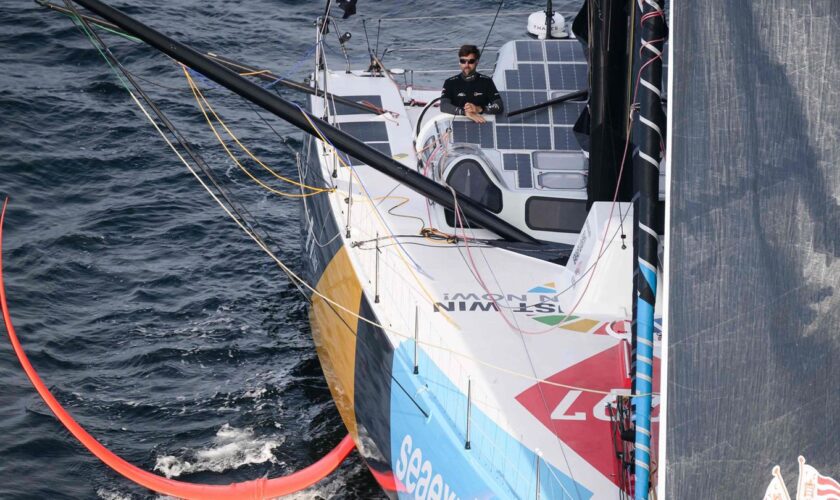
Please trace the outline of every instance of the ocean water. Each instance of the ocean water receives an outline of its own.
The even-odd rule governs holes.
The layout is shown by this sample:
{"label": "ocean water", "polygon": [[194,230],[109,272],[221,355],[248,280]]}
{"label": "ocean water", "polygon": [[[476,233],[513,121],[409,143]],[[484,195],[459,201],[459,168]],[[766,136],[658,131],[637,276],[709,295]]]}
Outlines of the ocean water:
{"label": "ocean water", "polygon": [[[4,230],[4,275],[13,319],[29,358],[58,399],[89,432],[119,455],[142,468],[187,481],[219,484],[287,474],[309,464],[336,445],[346,432],[331,399],[310,338],[306,302],[274,263],[229,220],[151,127],[97,51],[68,18],[29,2],[14,2],[0,12],[0,195],[11,197]],[[128,482],[95,459],[62,427],[31,387],[5,339],[0,347],[0,499],[51,498],[145,499],[157,496]],[[323,13],[323,3],[298,0],[169,3],[144,1],[114,5],[200,51],[214,51],[301,81],[311,68],[315,18]],[[358,15],[339,23],[339,30],[352,32],[348,53],[354,68],[367,66],[366,27],[371,46],[391,49],[384,62],[391,67],[458,71],[452,46],[485,41],[498,1],[363,2]],[[232,196],[247,208],[278,244],[278,256],[294,269],[301,269],[298,201],[273,195],[251,182],[228,158],[206,125],[176,64],[144,45],[101,32],[113,52],[140,80],[141,84],[202,155]],[[281,144],[281,135],[297,146],[301,135],[281,120],[257,113],[239,97],[199,78],[208,99],[245,144],[267,164],[286,175],[295,176],[293,154]],[[383,495],[355,453],[333,475],[297,497],[304,498],[378,498]],[[487,47],[524,35],[525,15],[510,15],[540,9],[542,2],[506,2]],[[414,83],[436,87],[446,74],[417,72]],[[334,68],[344,64],[332,37],[329,57]],[[574,13],[574,3],[554,2],[560,12]],[[282,96],[303,103],[302,97],[282,89]],[[408,22],[389,19],[409,16],[432,16]]]}

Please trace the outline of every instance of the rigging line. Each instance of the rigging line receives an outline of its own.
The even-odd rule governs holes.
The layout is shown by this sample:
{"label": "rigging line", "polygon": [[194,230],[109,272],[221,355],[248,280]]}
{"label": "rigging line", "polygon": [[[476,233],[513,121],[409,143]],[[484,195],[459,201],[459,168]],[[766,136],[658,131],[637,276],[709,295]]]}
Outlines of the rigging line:
{"label": "rigging line", "polygon": [[[620,228],[616,228],[611,237],[609,242],[593,263],[585,270],[578,279],[574,280],[565,288],[552,295],[558,297],[566,293],[572,289],[586,277],[594,268],[609,248],[614,244],[615,240],[619,233]],[[620,211],[620,224],[624,223],[629,215],[629,209],[621,215]],[[635,202],[636,196],[634,196],[629,203]],[[539,302],[528,304],[528,306],[538,304]]]}
{"label": "rigging line", "polygon": [[[399,251],[395,252],[412,277],[429,304],[434,305],[436,301],[409,264],[406,257],[413,263],[420,272],[423,272],[421,267],[415,262],[411,256],[398,240],[395,240],[398,246]],[[344,165],[348,167],[349,175],[356,179],[376,216],[376,220],[388,235],[393,235],[393,232],[384,220],[377,207],[374,203],[365,185],[355,171],[352,165]],[[333,155],[337,151],[331,143],[321,132],[316,125],[309,119],[308,115],[301,110],[302,114],[321,138],[324,146],[329,145],[333,152]],[[443,318],[452,326],[458,327],[457,323],[447,313],[442,313]]]}
{"label": "rigging line", "polygon": [[[336,232],[330,239],[323,243],[320,241],[315,233],[315,225],[306,223],[307,234],[311,235],[313,243],[320,248],[324,248],[328,246],[340,236],[340,229],[336,228]],[[298,177],[302,180],[306,177],[302,170],[303,166],[300,154],[296,154],[296,164],[298,171]],[[310,213],[307,199],[305,196],[302,200],[305,219],[306,221],[313,220],[308,213]],[[328,217],[322,217],[322,221],[320,229],[321,234],[327,231]],[[308,155],[311,154],[311,142],[307,142],[307,161],[308,159]],[[308,139],[306,140],[310,141],[313,139]]]}
{"label": "rigging line", "polygon": [[[274,255],[271,251],[267,246],[264,241],[261,241],[259,235],[253,232],[249,232],[249,231],[246,227],[242,225],[242,222],[248,222],[238,220],[231,213],[220,201],[216,196],[208,187],[204,182],[197,174],[189,165],[175,148],[173,144],[167,139],[161,130],[149,114],[148,114],[143,106],[130,90],[126,86],[126,89],[137,104],[158,132],[172,149],[175,153],[187,167],[190,171],[198,180],[205,189],[222,208],[240,227],[244,231],[260,246],[263,250],[273,257],[275,261],[279,264],[281,262]],[[391,378],[402,388],[406,395],[417,407],[424,416],[424,417],[428,418],[428,414],[414,399],[402,386],[394,377],[391,373]],[[305,297],[306,295],[300,287],[295,280],[289,279],[292,283]],[[188,80],[194,85],[188,74],[185,68],[185,74]],[[342,322],[344,322],[340,315],[337,313],[335,315],[342,319]],[[356,315],[358,318],[362,319],[362,316]],[[331,304],[330,307],[335,312]],[[149,103],[151,107],[153,103]],[[235,210],[235,207],[231,207],[231,208]],[[345,321],[345,325],[349,327]],[[138,89],[139,92],[142,89]],[[201,106],[200,102],[198,106]],[[287,275],[289,274],[287,271]],[[352,332],[352,328],[350,331]]]}
{"label": "rigging line", "polygon": [[[308,300],[309,295],[304,289],[321,298],[333,306],[358,319],[403,339],[414,339],[413,335],[405,334],[360,315],[323,294],[286,266],[255,232],[246,227],[246,221],[241,220],[232,213],[233,207],[229,207],[222,202],[217,194],[213,192],[197,172],[193,169],[171,141],[166,136],[133,92],[127,89],[131,97],[162,138],[212,198],[243,232],[255,242],[278,266],[284,272],[301,295]],[[551,381],[538,379],[529,375],[506,368],[460,352],[454,349],[420,340],[417,344],[425,347],[438,350],[459,358],[469,360],[491,369],[530,381],[542,383],[551,386],[597,394],[608,395],[610,392],[558,383]],[[637,394],[632,396],[644,396],[648,394]],[[651,395],[659,395],[652,391]]]}
{"label": "rigging line", "polygon": [[[385,221],[371,197],[365,185],[357,174],[354,167],[344,162],[339,154],[338,158],[347,169],[348,167],[349,175],[356,179],[361,187],[372,208],[377,220],[383,228],[387,234],[393,234],[393,232]],[[401,252],[397,252],[397,254],[406,266],[417,284],[419,285],[423,293],[432,305],[436,302],[430,293],[417,276],[413,269],[406,263],[406,257],[409,259],[417,270],[425,274],[421,266],[412,258],[410,254],[404,250]],[[321,139],[323,144],[328,144],[335,155],[337,151],[328,138],[324,136],[315,123],[314,124],[305,112],[298,106],[298,108],[304,117],[310,124]],[[450,324],[455,324],[453,320],[448,315],[444,314],[444,316]]]}
{"label": "rigging line", "polygon": [[[420,217],[415,216],[411,215],[401,214],[394,213],[393,211],[410,202],[410,198],[406,197],[395,197],[387,196],[387,198],[397,198],[403,200],[389,209],[388,208],[387,213],[395,217],[399,217],[417,220],[420,222],[420,232],[425,226],[425,220]],[[380,202],[384,201],[384,197]]]}
{"label": "rigging line", "polygon": [[[132,74],[119,62],[105,43],[93,30],[88,23],[81,23],[76,26],[85,34],[94,46],[135,101],[136,99],[128,86],[128,80],[159,118],[170,133],[184,150],[208,178],[238,217],[245,221],[254,232],[258,232],[259,225],[248,222],[241,212],[244,212],[253,218],[251,214],[241,205],[237,207],[233,200],[225,191],[213,175],[212,171],[203,159],[190,145],[189,141],[179,132],[177,128],[155,104],[138,83],[132,79]],[[272,242],[275,247],[280,248],[263,229],[260,237]],[[70,11],[76,13],[76,18],[79,17],[75,7],[69,4]]]}
{"label": "rigging line", "polygon": [[[550,419],[558,446],[560,450],[566,465],[568,473],[575,485],[575,492],[578,499],[580,499],[581,494],[578,487],[578,483],[575,479],[574,471],[570,463],[558,431],[558,423],[555,419]],[[530,351],[526,342],[525,335],[521,333],[521,329],[518,319],[515,314],[511,316],[513,320],[520,332],[519,336],[524,350],[528,359],[532,374],[536,377],[537,371]],[[501,284],[482,247],[478,247],[478,251],[484,260],[486,266],[497,286],[500,291],[505,292]],[[538,390],[545,409],[547,414],[551,415],[552,410],[549,406],[547,400],[542,384],[537,384]],[[556,476],[555,478],[567,494],[569,493]],[[507,297],[507,293],[502,294]]]}
{"label": "rigging line", "polygon": [[[538,384],[543,384],[567,388],[571,388],[565,384],[560,384],[547,380],[529,376],[520,372],[516,372],[504,368],[497,365],[493,365],[477,358],[468,357],[467,359],[471,359],[474,361],[489,367],[493,367],[498,370],[511,374],[516,373],[517,376],[529,378],[538,382]],[[455,205],[455,215],[459,226],[465,234],[466,231],[465,227],[462,223],[460,217],[459,206],[456,201]],[[613,394],[611,391],[602,391],[590,389],[586,389],[585,392],[607,395]],[[490,294],[491,300],[493,300],[492,294]],[[454,190],[453,191],[453,196],[456,196]],[[424,342],[417,342],[422,345]],[[508,320],[503,315],[503,319]],[[448,349],[441,346],[442,349]],[[650,394],[658,394],[653,392]]]}
{"label": "rigging line", "polygon": [[[580,499],[580,493],[574,475],[573,469],[570,463],[557,428],[557,423],[552,419],[552,425],[555,438],[566,465],[567,471],[575,485],[576,498]],[[531,369],[532,375],[537,379],[537,372],[522,329],[519,325],[516,315],[512,315],[512,320],[515,324],[512,325],[502,313],[502,315],[507,324],[519,332],[520,339]],[[495,299],[486,286],[480,276],[480,272],[472,257],[469,245],[465,239],[465,247],[471,263],[475,270],[474,274],[482,286],[491,298],[491,301],[495,304]],[[551,412],[541,383],[537,383],[537,387],[546,412],[550,414]],[[500,291],[502,288],[483,250],[479,249],[492,276]],[[455,216],[458,224],[463,232],[466,233],[461,217],[457,200],[455,199],[453,203],[455,207]],[[456,191],[450,186],[453,198],[456,198]]]}
{"label": "rigging line", "polygon": [[[628,121],[631,125],[628,129],[623,154],[610,211],[608,222],[605,228],[605,237],[611,224],[612,215],[616,205],[621,181],[624,173],[625,167],[632,129],[633,115],[636,110],[634,109],[638,94],[642,70],[659,58],[661,58],[661,53],[649,59],[646,63],[642,64],[638,72],[634,88],[634,93],[630,108],[628,112]],[[570,316],[581,303],[591,283],[595,273],[594,267],[591,273],[582,293],[581,293],[577,302],[568,314]],[[606,238],[601,241],[601,248],[603,248]],[[640,53],[645,48],[644,44],[640,49]],[[601,261],[598,259],[595,264]]]}
{"label": "rigging line", "polygon": [[[389,18],[387,17],[379,18],[380,20],[388,22],[417,21],[415,20],[439,20],[443,17],[439,15],[437,16],[400,17]],[[445,19],[467,17],[471,18],[478,17],[489,17],[494,14],[474,13],[464,14],[446,15]],[[530,15],[532,12],[520,11],[516,11],[512,12],[506,12],[505,14],[501,14],[501,17],[509,17],[525,15]],[[362,18],[365,19],[374,19],[372,18]]]}
{"label": "rigging line", "polygon": [[198,95],[216,119],[221,125],[227,133],[244,152],[251,158],[270,173],[276,178],[287,182],[302,188],[308,189],[319,192],[326,191],[326,189],[308,186],[278,174],[272,169],[259,160],[247,147],[243,145],[214,110],[190,76],[185,66],[182,67],[194,93]]}
{"label": "rigging line", "polygon": [[[320,248],[325,248],[338,238],[339,238],[341,232],[340,229],[336,228],[336,232],[330,239],[323,243],[320,241],[315,233],[315,225],[306,224],[307,228],[307,233],[311,236],[314,243],[316,245]],[[306,197],[302,199],[306,220],[307,221],[312,220],[309,214],[309,209]],[[320,229],[321,235],[325,232],[327,228],[328,221],[327,217],[323,217],[322,223]],[[303,178],[303,176],[299,166],[298,165],[299,177]]]}
{"label": "rigging line", "polygon": [[[471,360],[479,364],[510,374],[549,385],[592,393],[607,395],[611,394],[611,392],[571,386],[544,380],[505,368],[459,352],[441,345],[434,344],[423,341],[418,341],[418,345],[423,345],[438,349],[463,358]],[[329,301],[347,313],[397,336],[406,339],[413,339],[414,337],[372,321],[351,311],[345,307],[333,301],[313,288],[313,287],[301,279],[301,283],[315,294],[324,299]],[[329,144],[329,142],[321,133],[313,123],[313,127],[320,136]],[[288,272],[297,277],[290,269]],[[394,234],[388,230],[386,225],[386,229],[390,234]],[[354,173],[351,166],[350,171]],[[304,112],[303,116],[307,116]]]}
{"label": "rigging line", "polygon": [[362,24],[365,35],[366,42],[367,44],[368,54],[370,55],[372,54],[372,50],[370,46],[370,43],[368,34],[366,26],[366,19],[362,18]]}
{"label": "rigging line", "polygon": [[[416,246],[442,250],[453,250],[458,247],[452,247],[450,244],[441,242],[437,244],[428,243],[412,242],[403,242],[403,245],[412,246]],[[391,243],[387,244],[383,244],[379,246],[379,249],[387,248],[393,246],[397,246],[397,243]],[[374,251],[374,248],[364,247],[359,246],[360,251]],[[482,246],[482,248],[490,248],[492,247],[486,246]]]}
{"label": "rigging line", "polygon": [[378,21],[377,31],[376,42],[374,50],[374,55],[378,57],[378,49],[380,37],[381,29],[381,24],[382,20],[380,18]]}
{"label": "rigging line", "polygon": [[[421,412],[425,418],[429,418],[429,414],[418,402],[411,393],[409,393],[401,383],[397,379],[391,371],[390,376],[391,380],[395,382],[409,399],[417,408]],[[358,334],[345,319],[328,301],[326,304],[343,325],[350,334],[358,339]],[[312,307],[315,306],[314,301],[309,301]],[[355,315],[358,319],[362,319],[363,317],[359,315]]]}
{"label": "rigging line", "polygon": [[496,21],[499,15],[499,13],[503,5],[504,0],[500,0],[499,5],[490,27],[487,35],[481,49],[479,56],[483,55],[485,48],[491,34]]}
{"label": "rigging line", "polygon": [[[230,130],[216,113],[203,96],[193,80],[190,77],[188,71],[184,67],[184,73],[188,80],[191,89],[198,105],[205,119],[216,137],[229,156],[244,173],[256,183],[265,189],[275,194],[292,198],[299,198],[316,195],[325,192],[331,192],[331,190],[309,186],[297,182],[291,179],[280,175],[262,162],[247,149]],[[310,193],[293,193],[277,190],[264,183],[251,174],[232,153],[212,123],[205,109],[204,104],[206,106],[228,134],[251,158],[277,178],[299,187],[312,190]]]}

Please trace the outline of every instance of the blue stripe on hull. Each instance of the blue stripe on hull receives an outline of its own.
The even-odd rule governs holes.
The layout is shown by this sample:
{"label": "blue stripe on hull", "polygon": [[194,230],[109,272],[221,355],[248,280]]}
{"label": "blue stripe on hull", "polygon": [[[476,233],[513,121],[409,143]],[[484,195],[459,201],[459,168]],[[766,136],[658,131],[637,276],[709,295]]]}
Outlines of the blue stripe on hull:
{"label": "blue stripe on hull", "polygon": [[[473,405],[471,415],[471,449],[465,450],[467,401],[466,394],[458,390],[420,349],[418,362],[420,375],[413,374],[413,343],[407,340],[395,351],[391,396],[391,447],[394,475],[402,485],[400,498],[437,499],[508,498],[536,498],[536,454],[499,427],[494,421]],[[591,499],[591,492],[551,465],[540,461],[540,499]]]}

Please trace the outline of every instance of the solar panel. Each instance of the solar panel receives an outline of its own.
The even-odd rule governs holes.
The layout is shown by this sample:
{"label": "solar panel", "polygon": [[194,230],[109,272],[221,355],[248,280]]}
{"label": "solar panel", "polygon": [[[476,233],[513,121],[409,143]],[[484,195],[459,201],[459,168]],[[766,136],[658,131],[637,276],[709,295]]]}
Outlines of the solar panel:
{"label": "solar panel", "polygon": [[493,122],[488,122],[480,124],[465,120],[456,120],[452,122],[453,140],[456,143],[468,143],[477,144],[484,148],[495,148],[495,143],[493,133]]}
{"label": "solar panel", "polygon": [[578,151],[582,148],[574,136],[573,127],[554,127],[554,150],[563,151]]}
{"label": "solar panel", "polygon": [[[578,119],[583,110],[586,106],[585,102],[566,101],[562,103],[551,106],[551,111],[552,121],[554,125],[574,125]],[[552,98],[565,94],[562,92],[557,92],[558,96],[552,94]]]}
{"label": "solar panel", "polygon": [[551,149],[551,127],[519,126],[497,125],[498,149],[515,149],[524,150]]}
{"label": "solar panel", "polygon": [[584,64],[567,64],[563,63],[559,64],[548,64],[549,81],[551,90],[566,90],[573,91],[588,88],[588,67]]}
{"label": "solar panel", "polygon": [[582,45],[578,40],[553,40],[549,41],[545,41],[546,55],[547,62],[578,62],[585,63],[586,59]]}
{"label": "solar panel", "polygon": [[[384,154],[390,158],[392,155],[389,142],[381,142],[379,143],[367,143],[368,145]],[[343,153],[342,152],[342,157],[352,166],[365,165],[362,161],[352,156],[349,156]]]}
{"label": "solar panel", "polygon": [[384,142],[388,141],[387,128],[385,122],[373,122],[367,121],[365,122],[340,122],[336,124],[342,131],[356,138],[365,142]]}
{"label": "solar panel", "polygon": [[[547,92],[531,91],[502,91],[501,94],[504,105],[505,113],[514,111],[545,102],[548,96]],[[513,117],[508,117],[504,114],[497,115],[496,119],[497,123],[534,124],[549,124],[549,109],[544,108],[542,109],[521,114]]]}
{"label": "solar panel", "polygon": [[503,154],[503,168],[507,171],[516,171],[517,186],[520,188],[524,188],[529,189],[533,187],[532,173],[531,168],[531,158],[530,154],[524,153],[515,153],[511,154]]}
{"label": "solar panel", "polygon": [[506,84],[507,90],[514,90],[518,89],[525,90],[539,90],[547,88],[546,83],[545,68],[544,64],[519,64],[516,70],[505,70]]}
{"label": "solar panel", "polygon": [[544,61],[543,46],[541,41],[516,41],[516,57],[518,62],[527,61]]}
{"label": "solar panel", "polygon": [[[381,96],[375,95],[359,95],[357,96],[341,96],[347,99],[357,102],[361,104],[370,103],[382,109],[382,101]],[[335,115],[361,114],[366,114],[364,111],[335,101]],[[327,101],[331,104],[334,101]]]}

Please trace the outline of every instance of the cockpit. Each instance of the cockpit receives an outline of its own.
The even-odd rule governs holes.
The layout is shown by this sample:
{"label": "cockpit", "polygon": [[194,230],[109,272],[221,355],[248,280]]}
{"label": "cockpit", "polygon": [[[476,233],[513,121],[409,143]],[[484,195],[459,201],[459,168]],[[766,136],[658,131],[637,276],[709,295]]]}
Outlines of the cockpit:
{"label": "cockpit", "polygon": [[[438,113],[420,121],[415,144],[419,171],[453,188],[461,196],[467,196],[510,223],[543,241],[574,244],[587,216],[587,181],[589,169],[588,156],[574,127],[586,105],[585,101],[571,100],[511,116],[507,115],[589,87],[587,62],[578,40],[525,40],[506,43],[499,51],[493,77],[504,103],[506,114],[484,116],[486,123],[475,123],[467,118]],[[446,221],[453,230],[458,223],[451,211],[445,210]],[[664,170],[659,183],[664,185]]]}

